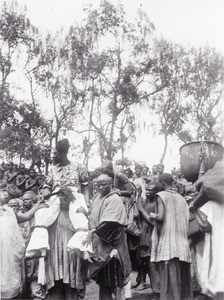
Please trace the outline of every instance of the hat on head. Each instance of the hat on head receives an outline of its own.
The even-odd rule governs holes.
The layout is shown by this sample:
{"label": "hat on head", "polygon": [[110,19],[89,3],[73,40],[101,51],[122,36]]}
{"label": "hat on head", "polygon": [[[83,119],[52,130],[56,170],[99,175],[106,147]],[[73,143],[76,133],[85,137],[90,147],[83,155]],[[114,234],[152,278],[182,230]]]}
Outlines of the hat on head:
{"label": "hat on head", "polygon": [[59,141],[58,142],[56,145],[56,150],[61,153],[67,154],[68,153],[69,145],[70,147],[69,142],[67,138],[65,138]]}

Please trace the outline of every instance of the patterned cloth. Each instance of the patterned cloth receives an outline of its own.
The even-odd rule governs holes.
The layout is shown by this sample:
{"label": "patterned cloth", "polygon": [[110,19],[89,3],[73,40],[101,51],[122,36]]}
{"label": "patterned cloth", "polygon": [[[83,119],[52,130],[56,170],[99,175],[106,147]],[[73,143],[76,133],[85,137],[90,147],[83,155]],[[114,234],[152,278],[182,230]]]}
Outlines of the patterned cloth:
{"label": "patterned cloth", "polygon": [[[96,280],[97,284],[98,284],[105,287],[113,287],[111,288],[118,287],[123,287],[124,285],[124,275],[122,269],[122,267],[118,259],[114,257],[105,265],[105,266],[103,269],[98,272],[96,276]],[[113,274],[112,276],[109,274]]]}
{"label": "patterned cloth", "polygon": [[[69,207],[69,211],[61,210],[56,220],[49,229],[49,238],[50,250],[47,258],[46,271],[47,288],[50,289],[56,284],[57,287],[57,281],[62,280],[63,284],[67,284],[72,288],[79,290],[84,290],[85,286],[85,281],[87,274],[87,267],[85,262],[84,262],[80,253],[69,253],[67,250],[67,246],[68,242],[74,234],[74,227],[73,223],[76,221],[71,216],[71,210]],[[52,185],[54,192],[59,190],[63,186],[67,186],[71,188],[76,200],[80,201],[77,190],[80,186],[80,179],[85,176],[86,170],[82,165],[70,163],[69,165],[65,166],[56,165],[52,166],[47,179],[47,183]],[[84,201],[83,195],[79,196]],[[77,227],[81,227],[79,223]],[[86,203],[82,202],[83,206]],[[80,213],[80,218],[82,218]]]}
{"label": "patterned cloth", "polygon": [[85,177],[87,173],[87,171],[85,167],[79,164],[78,164],[71,163],[66,166],[55,165],[50,169],[49,174],[47,178],[47,183],[53,185],[53,191],[57,188],[64,186],[74,186],[78,188],[80,188],[80,177]]}
{"label": "patterned cloth", "polygon": [[71,287],[77,289],[84,289],[84,283],[86,276],[86,269],[82,261],[81,256],[74,253],[70,254],[67,250],[67,246],[68,242],[74,233],[74,229],[70,220],[69,216],[69,212],[66,210],[61,210],[61,211],[57,219],[51,227],[49,227],[49,234],[50,252],[48,257],[49,261],[47,265],[48,268],[47,272],[48,276],[48,280],[53,278],[53,281],[47,282],[49,288],[53,286],[55,281],[62,280],[64,284],[67,284]]}

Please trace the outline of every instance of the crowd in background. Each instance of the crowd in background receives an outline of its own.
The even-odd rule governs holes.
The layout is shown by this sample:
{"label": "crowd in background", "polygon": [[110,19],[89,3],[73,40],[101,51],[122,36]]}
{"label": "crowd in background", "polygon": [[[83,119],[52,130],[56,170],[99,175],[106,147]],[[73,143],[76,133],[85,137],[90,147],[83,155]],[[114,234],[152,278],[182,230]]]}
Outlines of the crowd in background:
{"label": "crowd in background", "polygon": [[[0,195],[1,203],[9,215],[8,206],[12,209],[16,217],[24,242],[24,248],[20,257],[17,253],[16,258],[21,260],[21,267],[18,266],[20,285],[15,289],[7,287],[9,281],[2,285],[2,298],[33,299],[82,299],[85,294],[85,286],[89,278],[94,278],[100,287],[99,300],[112,299],[112,293],[119,300],[131,298],[131,287],[141,290],[146,288],[146,278],[149,277],[154,299],[193,299],[193,295],[201,295],[202,299],[223,299],[222,290],[212,293],[205,284],[201,270],[203,264],[208,263],[211,258],[207,253],[207,260],[203,255],[207,233],[211,235],[211,227],[206,210],[190,212],[189,207],[197,192],[193,184],[185,179],[180,169],[174,169],[169,173],[164,173],[164,165],[160,163],[150,168],[145,165],[136,164],[133,171],[131,167],[116,172],[111,162],[107,162],[93,172],[89,172],[82,166],[72,164],[66,156],[69,148],[68,141],[64,139],[58,143],[54,157],[52,169],[47,176],[38,173],[33,169],[27,170],[24,164],[18,166],[10,162],[0,164]],[[76,232],[86,235],[83,243],[68,250],[68,243]],[[131,271],[137,271],[136,283],[131,282]],[[40,246],[35,244],[46,238],[46,230],[48,233],[45,245]],[[30,242],[34,230],[37,235],[36,242]],[[72,209],[71,203],[75,203],[74,219],[71,215]],[[100,253],[101,261],[94,258],[95,253]],[[48,216],[48,221],[43,222],[43,216]],[[14,266],[12,261],[12,268],[8,267],[8,272],[12,271]],[[82,245],[91,246],[82,250]],[[12,272],[10,277],[17,276]],[[6,239],[10,238],[10,233]]]}

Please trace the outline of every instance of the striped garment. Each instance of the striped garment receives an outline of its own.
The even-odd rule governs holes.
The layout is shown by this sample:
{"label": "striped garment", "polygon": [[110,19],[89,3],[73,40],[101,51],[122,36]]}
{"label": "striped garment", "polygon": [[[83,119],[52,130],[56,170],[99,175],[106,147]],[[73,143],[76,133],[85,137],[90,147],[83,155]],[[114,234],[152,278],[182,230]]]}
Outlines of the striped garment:
{"label": "striped garment", "polygon": [[152,236],[152,240],[151,261],[154,262],[167,261],[177,257],[181,261],[187,262],[191,262],[191,258],[187,234],[189,218],[189,209],[187,204],[184,198],[173,190],[171,191],[164,191],[157,194],[162,200],[165,207],[165,217],[163,222],[161,232],[159,236],[158,229],[158,224],[155,225],[153,231]]}

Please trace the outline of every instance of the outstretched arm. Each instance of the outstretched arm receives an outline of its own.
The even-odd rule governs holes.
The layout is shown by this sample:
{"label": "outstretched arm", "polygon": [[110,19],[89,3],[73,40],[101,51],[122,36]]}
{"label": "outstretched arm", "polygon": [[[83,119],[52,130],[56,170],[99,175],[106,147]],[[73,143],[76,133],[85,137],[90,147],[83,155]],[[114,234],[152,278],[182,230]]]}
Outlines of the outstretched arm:
{"label": "outstretched arm", "polygon": [[141,202],[139,200],[137,203],[137,207],[142,216],[146,222],[152,224],[150,225],[154,225],[156,223],[154,222],[150,219],[150,217],[148,213],[147,213],[143,207]]}
{"label": "outstretched arm", "polygon": [[26,213],[22,213],[19,211],[16,216],[17,218],[18,223],[24,222],[29,220],[33,218],[35,214],[35,213],[38,209],[50,207],[46,204],[41,202],[44,200],[40,199],[37,204],[33,207]]}

